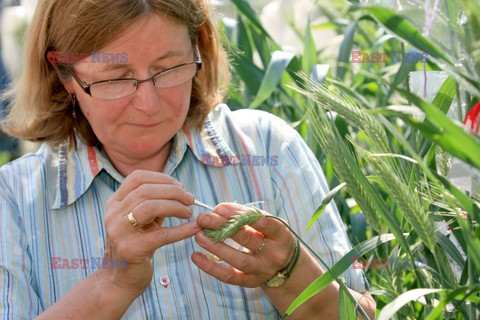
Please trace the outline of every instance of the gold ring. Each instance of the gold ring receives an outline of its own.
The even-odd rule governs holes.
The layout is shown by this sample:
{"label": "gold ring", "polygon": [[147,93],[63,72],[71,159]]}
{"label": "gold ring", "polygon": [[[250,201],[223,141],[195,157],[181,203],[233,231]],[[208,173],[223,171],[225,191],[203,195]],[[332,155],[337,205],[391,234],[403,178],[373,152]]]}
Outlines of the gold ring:
{"label": "gold ring", "polygon": [[252,252],[255,254],[261,252],[265,246],[266,241],[266,237],[264,235],[263,240],[263,241],[259,248],[256,250]]}
{"label": "gold ring", "polygon": [[139,226],[138,222],[136,220],[133,215],[133,212],[130,212],[128,215],[128,219],[132,225],[134,227],[135,227]]}

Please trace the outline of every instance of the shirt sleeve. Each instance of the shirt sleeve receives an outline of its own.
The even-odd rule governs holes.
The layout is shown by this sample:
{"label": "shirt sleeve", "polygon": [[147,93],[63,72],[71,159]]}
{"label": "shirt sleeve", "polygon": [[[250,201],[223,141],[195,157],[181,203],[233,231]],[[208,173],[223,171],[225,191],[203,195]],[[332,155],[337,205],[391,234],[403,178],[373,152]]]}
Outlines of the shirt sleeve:
{"label": "shirt sleeve", "polygon": [[39,299],[32,284],[32,264],[31,257],[28,250],[28,245],[22,218],[19,214],[18,208],[13,198],[13,193],[9,190],[4,177],[0,174],[0,281],[0,319],[4,320],[9,319],[32,319],[40,313],[41,308]]}
{"label": "shirt sleeve", "polygon": [[[298,133],[285,123],[281,128],[281,134],[271,134],[283,137],[277,146],[278,150],[270,151],[278,155],[278,165],[273,167],[272,178],[276,189],[275,194],[275,206],[278,215],[287,220],[290,225],[315,252],[330,266],[334,264],[353,248],[346,233],[344,224],[333,201],[328,206],[313,226],[306,232],[306,227],[309,221],[329,190],[325,176],[316,157]],[[367,285],[365,276],[362,270],[350,268],[342,275],[345,279],[347,286],[355,291],[362,292],[366,291]]]}

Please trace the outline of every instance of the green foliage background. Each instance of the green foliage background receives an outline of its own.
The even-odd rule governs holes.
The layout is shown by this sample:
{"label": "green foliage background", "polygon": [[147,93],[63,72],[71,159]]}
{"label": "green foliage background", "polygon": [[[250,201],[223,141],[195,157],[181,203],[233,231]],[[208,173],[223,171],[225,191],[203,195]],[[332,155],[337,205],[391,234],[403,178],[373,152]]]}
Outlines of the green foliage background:
{"label": "green foliage background", "polygon": [[[479,315],[480,233],[478,228],[479,212],[478,194],[470,194],[458,189],[445,178],[452,158],[460,159],[478,170],[480,166],[480,144],[478,139],[464,132],[456,118],[462,120],[480,96],[480,31],[476,12],[480,12],[480,1],[439,1],[435,2],[411,1],[416,7],[399,12],[398,8],[381,6],[382,1],[371,1],[369,6],[356,1],[317,1],[314,8],[303,21],[288,21],[304,44],[303,53],[294,54],[284,50],[269,34],[257,14],[245,0],[231,0],[237,14],[236,24],[222,23],[225,44],[232,60],[232,79],[228,102],[231,108],[249,108],[266,110],[288,121],[305,139],[323,166],[332,191],[312,218],[311,224],[319,217],[330,200],[334,198],[355,248],[331,269],[337,276],[351,266],[351,258],[361,256],[366,259],[410,259],[427,262],[420,268],[366,270],[377,304],[378,319],[477,319]],[[390,56],[387,63],[350,63],[352,49],[368,53],[394,52],[426,54],[428,61],[393,63]],[[430,94],[433,98],[428,101],[412,92],[411,85],[422,88],[424,83],[416,83],[408,76],[413,70],[435,75],[442,71],[446,74]],[[343,38],[337,55],[332,59],[326,50],[317,50],[314,42],[313,31],[330,29]],[[303,292],[287,311],[286,316],[307,299],[336,279],[328,272]],[[344,293],[340,302],[344,319],[352,318],[354,303]],[[446,223],[459,243],[440,232],[436,223]],[[312,23],[314,16],[327,18],[321,23]],[[430,30],[421,26],[432,23]]]}

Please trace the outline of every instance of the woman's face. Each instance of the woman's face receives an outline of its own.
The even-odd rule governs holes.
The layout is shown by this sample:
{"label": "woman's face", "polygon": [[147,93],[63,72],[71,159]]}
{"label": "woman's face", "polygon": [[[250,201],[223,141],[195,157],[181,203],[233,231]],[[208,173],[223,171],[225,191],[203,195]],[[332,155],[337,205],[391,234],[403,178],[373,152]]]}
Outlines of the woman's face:
{"label": "woman's face", "polygon": [[[189,107],[192,84],[192,80],[171,88],[156,88],[152,81],[139,84],[136,92],[123,98],[112,100],[96,99],[85,93],[73,78],[64,84],[68,92],[75,93],[81,109],[108,155],[123,158],[122,161],[133,162],[154,156],[162,150],[184,123]],[[135,22],[125,32],[102,49],[101,53],[112,53],[127,54],[128,61],[124,63],[95,62],[89,56],[86,63],[77,63],[74,67],[74,71],[80,79],[87,83],[95,81],[128,77],[141,80],[149,78],[162,70],[193,60],[193,50],[187,27],[168,18],[154,15]]]}

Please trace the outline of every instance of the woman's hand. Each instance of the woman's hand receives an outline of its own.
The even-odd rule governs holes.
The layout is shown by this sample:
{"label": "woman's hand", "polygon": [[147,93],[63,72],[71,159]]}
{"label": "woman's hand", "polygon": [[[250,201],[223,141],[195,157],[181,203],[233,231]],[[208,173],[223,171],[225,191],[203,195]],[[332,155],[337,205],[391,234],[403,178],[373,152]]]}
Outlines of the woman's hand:
{"label": "woman's hand", "polygon": [[[179,182],[166,174],[148,171],[135,171],[127,177],[120,187],[107,202],[107,212],[104,220],[107,235],[104,259],[113,259],[117,261],[126,259],[128,266],[123,268],[102,269],[104,278],[110,283],[126,292],[131,292],[135,297],[141,294],[148,286],[151,281],[153,273],[151,259],[155,250],[165,245],[190,237],[200,230],[196,222],[184,223],[177,227],[167,228],[161,226],[166,217],[175,217],[181,219],[186,219],[192,217],[192,209],[187,206],[194,204],[194,196],[186,191]],[[139,226],[134,227],[127,217],[131,211]]]}
{"label": "woman's hand", "polygon": [[[200,231],[194,236],[199,245],[230,265],[220,264],[210,260],[203,253],[197,252],[192,253],[192,260],[199,268],[223,282],[246,287],[258,287],[288,265],[294,254],[296,241],[295,237],[283,223],[275,219],[267,218],[260,218],[257,222],[241,228],[232,238],[233,240],[249,250],[249,252],[241,251],[233,248],[222,242],[215,243],[212,239],[204,235],[204,231]],[[218,229],[239,212],[246,212],[250,208],[234,203],[223,203],[216,206],[215,213],[205,213],[200,215],[197,220],[198,226],[202,228]]]}

